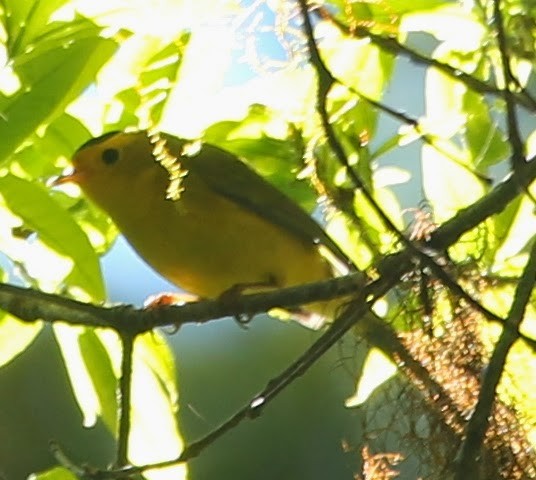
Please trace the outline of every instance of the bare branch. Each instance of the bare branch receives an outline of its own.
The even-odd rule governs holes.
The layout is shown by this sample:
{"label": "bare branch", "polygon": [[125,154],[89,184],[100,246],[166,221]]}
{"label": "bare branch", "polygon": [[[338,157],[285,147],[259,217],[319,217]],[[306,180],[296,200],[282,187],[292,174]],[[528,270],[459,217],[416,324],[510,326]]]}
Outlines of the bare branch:
{"label": "bare branch", "polygon": [[504,22],[499,0],[493,0],[494,10],[493,14],[497,35],[498,44],[502,66],[502,71],[505,84],[502,93],[506,106],[507,114],[508,137],[512,150],[512,167],[515,173],[519,167],[526,162],[523,143],[520,135],[515,102],[510,92],[511,87],[519,84],[512,72],[510,62],[510,58],[507,51],[507,42],[504,27]]}
{"label": "bare branch", "polygon": [[431,235],[431,239],[426,245],[438,251],[443,251],[458,240],[464,233],[474,228],[484,221],[488,218],[503,211],[508,205],[513,200],[521,193],[523,189],[530,185],[536,179],[536,158],[533,157],[524,165],[518,170],[516,177],[511,176],[497,186],[488,194],[467,207],[461,210],[453,217],[444,223],[436,230]]}
{"label": "bare branch", "polygon": [[116,467],[122,467],[128,465],[128,448],[131,424],[130,410],[131,404],[131,392],[133,368],[133,349],[136,336],[128,333],[121,333],[122,354],[121,367],[121,375],[119,381],[119,393],[118,420],[119,424],[118,433],[117,450]]}
{"label": "bare branch", "polygon": [[[467,426],[466,436],[461,449],[459,461],[456,471],[455,480],[462,480],[468,478],[474,478],[473,474],[477,467],[477,459],[480,452],[488,425],[488,421],[495,399],[496,389],[502,375],[508,354],[517,337],[512,330],[505,327],[495,347],[483,380],[477,404]],[[531,252],[518,286],[515,293],[513,302],[508,317],[507,322],[513,329],[517,330],[524,316],[526,308],[532,294],[536,278],[536,241],[532,246]]]}
{"label": "bare branch", "polygon": [[135,335],[145,332],[157,327],[171,325],[179,327],[186,323],[201,323],[228,316],[254,315],[277,307],[288,308],[320,300],[326,300],[354,294],[364,288],[365,280],[362,273],[354,273],[347,276],[263,293],[238,296],[232,303],[224,300],[205,300],[178,306],[174,305],[140,309],[124,305],[109,307],[98,306],[30,289],[0,283],[0,308],[27,322],[42,320],[49,323],[60,322],[97,328],[110,328],[119,332]]}

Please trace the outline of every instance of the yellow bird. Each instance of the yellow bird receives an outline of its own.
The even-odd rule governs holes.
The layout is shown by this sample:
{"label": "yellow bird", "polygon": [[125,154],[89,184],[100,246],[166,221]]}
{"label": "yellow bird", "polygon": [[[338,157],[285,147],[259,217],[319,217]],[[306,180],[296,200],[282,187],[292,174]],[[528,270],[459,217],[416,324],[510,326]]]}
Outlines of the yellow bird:
{"label": "yellow bird", "polygon": [[[247,291],[291,286],[331,278],[333,274],[333,267],[320,252],[321,247],[330,251],[333,257],[347,264],[347,257],[315,221],[289,198],[265,180],[235,156],[217,147],[205,144],[195,151],[190,141],[163,134],[154,137],[143,131],[130,132],[112,132],[90,140],[77,150],[73,158],[73,172],[58,179],[55,183],[76,182],[91,201],[108,213],[128,241],[145,261],[163,276],[180,288],[202,298],[216,298],[233,289]],[[305,306],[300,319],[305,320],[305,312],[326,314],[327,303]]]}

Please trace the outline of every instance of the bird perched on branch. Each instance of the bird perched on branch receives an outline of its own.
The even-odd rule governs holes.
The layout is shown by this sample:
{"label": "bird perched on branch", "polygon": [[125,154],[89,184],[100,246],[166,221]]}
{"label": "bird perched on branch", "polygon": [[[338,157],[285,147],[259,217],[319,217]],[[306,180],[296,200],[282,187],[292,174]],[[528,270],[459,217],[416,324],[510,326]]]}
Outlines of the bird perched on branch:
{"label": "bird perched on branch", "polygon": [[[229,292],[249,292],[297,285],[331,278],[334,272],[333,263],[349,265],[346,255],[311,217],[290,199],[235,156],[217,147],[207,144],[201,145],[166,134],[149,135],[146,131],[111,132],[90,140],[80,147],[73,156],[73,172],[56,179],[55,185],[71,182],[78,184],[89,199],[109,214],[128,241],[145,261],[164,277],[183,290],[202,298],[217,298]],[[334,302],[307,304],[292,311],[293,315],[307,325],[317,324],[320,317],[333,315]]]}

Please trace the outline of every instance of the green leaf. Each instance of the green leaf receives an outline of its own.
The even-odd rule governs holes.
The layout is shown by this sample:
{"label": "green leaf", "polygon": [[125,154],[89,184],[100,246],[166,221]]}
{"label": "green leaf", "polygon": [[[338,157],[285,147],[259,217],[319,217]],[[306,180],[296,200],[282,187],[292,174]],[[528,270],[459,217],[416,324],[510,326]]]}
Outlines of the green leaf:
{"label": "green leaf", "polygon": [[183,58],[183,54],[190,37],[190,33],[184,33],[180,38],[165,47],[149,59],[138,79],[139,84],[135,87],[145,92],[143,103],[143,107],[149,109],[149,117],[153,125],[157,125],[162,116],[166,101],[169,97],[169,93],[176,82]]}
{"label": "green leaf", "polygon": [[[523,341],[517,341],[512,347],[508,354],[507,362],[498,387],[497,392],[502,401],[512,406],[522,415],[523,425],[527,428],[529,441],[534,445],[536,444],[536,399],[535,395],[536,389],[536,379],[533,372],[536,367],[536,356],[533,349]],[[484,306],[505,319],[511,308],[513,296],[515,292],[515,283],[502,284],[500,282],[482,292],[481,302]],[[481,337],[487,350],[491,351],[495,347],[498,337],[502,332],[501,326],[485,322],[481,326]],[[536,333],[536,312],[534,302],[527,305],[520,331],[533,339]],[[527,257],[525,257],[518,270],[522,270],[526,266]]]}
{"label": "green leaf", "polygon": [[28,58],[19,58],[15,65],[15,70],[22,79],[21,89],[12,96],[0,98],[0,136],[3,140],[0,144],[0,163],[17,149],[25,139],[35,132],[39,126],[50,121],[59,113],[94,80],[96,73],[117,48],[114,41],[95,36],[77,40]]}
{"label": "green leaf", "polygon": [[[385,140],[371,153],[371,157],[373,160],[377,159],[395,149],[408,144],[419,137],[413,133],[411,134],[398,133],[391,136],[386,140]],[[412,137],[414,138],[407,138]]]}
{"label": "green leaf", "polygon": [[346,407],[355,407],[360,406],[365,403],[375,390],[391,378],[397,373],[397,367],[390,358],[389,358],[380,350],[372,347],[369,351],[365,360],[362,373],[359,379],[355,393],[345,401]]}
{"label": "green leaf", "polygon": [[[395,238],[392,231],[386,226],[374,207],[369,202],[361,192],[356,190],[354,198],[354,208],[355,214],[359,221],[362,235],[369,248],[379,254],[392,253]],[[374,190],[373,196],[376,203],[395,225],[398,230],[403,230],[403,221],[400,207],[396,196],[388,188],[378,188]]]}
{"label": "green leaf", "polygon": [[329,219],[325,228],[326,232],[331,236],[356,265],[360,270],[364,270],[370,266],[374,260],[376,251],[375,248],[371,247],[371,243],[365,234],[366,232],[362,229],[358,229],[346,216],[338,212],[336,214],[332,214]]}
{"label": "green leaf", "polygon": [[42,329],[42,322],[25,323],[6,313],[0,312],[0,367],[8,363],[27,349]]}
{"label": "green leaf", "polygon": [[[136,464],[148,464],[175,458],[180,454],[183,445],[179,432],[175,416],[177,407],[176,400],[175,374],[171,371],[171,352],[162,339],[155,341],[148,338],[153,333],[147,333],[134,344],[134,355],[132,385],[131,433],[129,444],[129,459]],[[183,464],[170,467],[165,471],[169,478],[186,479],[187,471],[187,466]]]}
{"label": "green leaf", "polygon": [[[453,217],[460,210],[474,203],[482,197],[487,191],[487,186],[469,170],[429,145],[424,145],[422,149],[422,176],[423,186],[427,201],[433,209],[434,222],[441,223]],[[489,223],[484,223],[478,227],[465,233],[457,243],[451,247],[449,251],[451,258],[457,261],[465,261],[470,258],[480,257],[482,253],[483,243],[489,234]]]}
{"label": "green leaf", "polygon": [[77,480],[76,476],[68,470],[63,467],[55,467],[51,469],[41,473],[33,474],[30,478],[33,480]]}
{"label": "green leaf", "polygon": [[7,47],[11,57],[16,55],[23,51],[34,42],[35,39],[51,28],[50,16],[70,0],[49,0],[45,1],[33,0],[6,0],[1,4],[4,8],[2,18],[8,39]]}
{"label": "green leaf", "polygon": [[114,347],[110,345],[104,346],[99,334],[92,330],[60,324],[56,323],[54,327],[54,332],[64,360],[65,365],[75,397],[83,415],[83,424],[87,427],[94,426],[98,417],[102,418],[112,434],[116,434],[116,418],[117,412],[116,397],[117,375],[114,370],[113,361],[110,355],[119,358],[120,350],[116,335],[108,331],[106,334],[115,336]]}
{"label": "green leaf", "polygon": [[401,184],[406,183],[411,180],[411,174],[408,170],[395,166],[385,166],[377,169],[374,173],[374,182],[377,188],[387,187]]}
{"label": "green leaf", "polygon": [[518,276],[521,272],[521,266],[514,257],[522,252],[525,247],[534,239],[536,230],[536,215],[532,199],[525,195],[518,201],[514,201],[507,208],[507,212],[510,213],[510,218],[506,214],[499,216],[496,222],[500,222],[501,227],[502,241],[497,248],[494,260],[495,268],[504,267],[509,264]]}
{"label": "green leaf", "polygon": [[412,0],[410,3],[406,0],[390,0],[387,9],[388,11],[392,11],[400,14],[419,11],[420,10],[427,10],[438,7],[443,6],[446,0]]}
{"label": "green leaf", "polygon": [[39,240],[59,254],[72,260],[73,264],[71,279],[74,285],[82,290],[86,295],[95,300],[102,300],[104,296],[104,290],[98,257],[95,253],[87,237],[69,214],[53,201],[45,188],[37,183],[33,183],[11,175],[0,177],[0,198],[12,212],[23,220],[25,226],[37,232]]}
{"label": "green leaf", "polygon": [[10,171],[18,176],[33,179],[47,179],[58,174],[58,167],[63,169],[68,165],[67,161],[78,146],[82,144],[90,135],[87,129],[76,119],[65,112],[47,127],[45,132],[32,135],[28,142],[11,157]]}
{"label": "green leaf", "polygon": [[75,398],[83,416],[83,424],[86,428],[94,426],[100,413],[100,406],[98,397],[82,357],[79,341],[79,337],[83,332],[83,328],[74,328],[67,325],[57,323],[53,326],[56,339],[65,364],[66,369]]}
{"label": "green leaf", "polygon": [[[436,8],[432,8],[426,11],[410,13],[408,12],[403,18],[400,28],[404,31],[426,32],[431,34],[439,40],[448,44],[448,48],[456,49],[463,52],[471,51],[480,49],[482,44],[485,40],[484,38],[487,33],[484,27],[470,9],[465,7],[458,3],[442,1],[438,4]],[[453,34],[453,32],[460,32],[460,34]]]}
{"label": "green leaf", "polygon": [[173,353],[169,345],[163,336],[155,330],[137,338],[136,343],[136,354],[140,359],[154,374],[168,398],[171,406],[174,411],[178,408],[178,394],[176,376],[176,368]]}
{"label": "green leaf", "polygon": [[483,99],[481,94],[469,91],[464,95],[463,107],[467,113],[467,118],[465,136],[467,140],[468,151],[471,156],[472,163],[481,171],[485,172],[487,168],[506,158],[510,151],[510,148],[506,140],[504,133],[500,130],[497,119],[492,118],[490,110],[485,100]]}
{"label": "green leaf", "polygon": [[[140,464],[167,460],[176,457],[182,449],[182,441],[179,434],[175,416],[178,408],[175,364],[170,348],[161,336],[156,333],[150,332],[136,339],[134,347],[131,396],[131,434],[129,440],[129,458],[134,462]],[[77,402],[83,414],[85,426],[93,426],[98,418],[102,418],[112,434],[116,435],[117,409],[117,380],[120,375],[121,355],[121,347],[116,334],[108,330],[94,330],[78,328],[58,324],[54,326],[57,340],[61,350]],[[185,478],[187,468],[182,465],[168,468],[175,478]]]}
{"label": "green leaf", "polygon": [[422,149],[422,171],[424,192],[428,201],[434,209],[434,219],[440,223],[451,218],[460,210],[472,204],[483,196],[486,190],[482,182],[470,171],[429,145],[424,145]]}
{"label": "green leaf", "polygon": [[462,107],[462,103],[466,88],[444,74],[434,69],[428,69],[426,76],[426,90],[425,92],[427,117],[422,122],[427,132],[444,139],[448,139],[461,131],[466,120]]}
{"label": "green leaf", "polygon": [[342,80],[344,84],[352,87],[362,94],[374,100],[379,100],[383,94],[393,72],[395,61],[395,57],[369,42],[365,42],[361,39],[355,39],[330,35],[322,41],[322,53],[328,68],[336,78]]}
{"label": "green leaf", "polygon": [[[98,399],[99,409],[99,415],[102,419],[112,434],[116,434],[117,428],[117,381],[112,362],[110,358],[111,352],[117,357],[119,356],[119,346],[114,347],[108,342],[105,346],[102,336],[105,332],[95,332],[94,330],[86,329],[80,334],[78,338],[80,349],[81,357],[84,363],[88,375]],[[113,334],[107,331],[105,335]]]}

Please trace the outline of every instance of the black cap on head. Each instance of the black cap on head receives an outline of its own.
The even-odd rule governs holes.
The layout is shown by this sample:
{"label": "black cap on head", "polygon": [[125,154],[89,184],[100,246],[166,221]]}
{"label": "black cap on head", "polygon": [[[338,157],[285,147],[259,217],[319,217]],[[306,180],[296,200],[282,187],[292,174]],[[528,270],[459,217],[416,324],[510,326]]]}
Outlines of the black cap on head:
{"label": "black cap on head", "polygon": [[96,145],[101,143],[107,139],[116,135],[123,132],[119,131],[112,131],[104,134],[98,137],[92,138],[90,139],[82,145],[76,150],[75,154],[81,151],[90,146]]}

